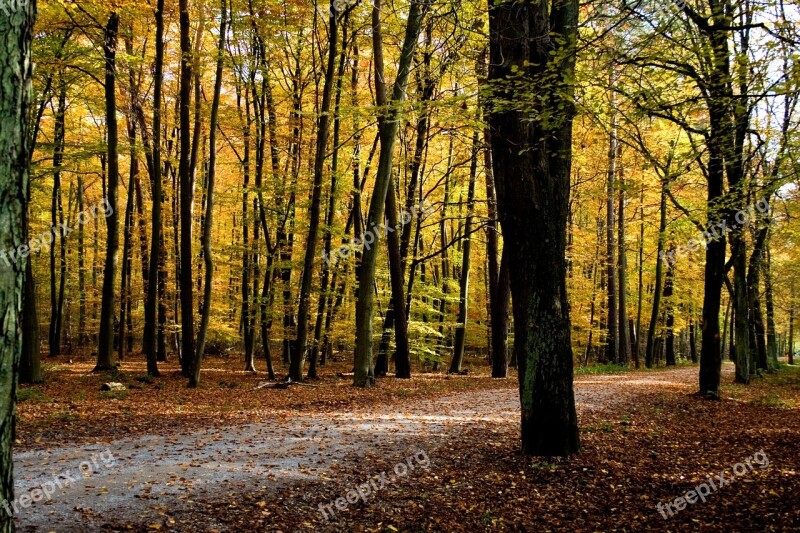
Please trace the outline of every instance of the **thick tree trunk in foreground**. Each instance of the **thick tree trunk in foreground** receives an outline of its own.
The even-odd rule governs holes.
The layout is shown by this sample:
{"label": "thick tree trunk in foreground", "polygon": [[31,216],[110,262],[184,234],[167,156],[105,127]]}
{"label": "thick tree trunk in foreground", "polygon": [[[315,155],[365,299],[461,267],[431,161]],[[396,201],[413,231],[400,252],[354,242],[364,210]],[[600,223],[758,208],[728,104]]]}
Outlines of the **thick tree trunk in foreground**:
{"label": "thick tree trunk in foreground", "polygon": [[[489,121],[491,127],[493,164],[498,194],[498,204],[505,243],[515,251],[509,262],[515,324],[515,350],[519,370],[522,446],[524,453],[535,455],[567,455],[578,452],[579,442],[572,378],[573,361],[566,287],[566,232],[570,178],[573,105],[571,83],[574,68],[578,10],[577,2],[569,0],[552,4],[552,13],[548,13],[548,2],[530,3],[495,2],[490,11],[490,80],[496,90]],[[544,102],[550,115],[546,124],[535,119],[544,109],[518,109],[529,102]],[[513,84],[504,83],[509,77],[515,79]]]}
{"label": "thick tree trunk in foreground", "polygon": [[114,333],[113,328],[114,306],[114,283],[116,271],[115,261],[119,243],[118,229],[119,221],[117,206],[117,194],[119,182],[118,151],[118,133],[116,113],[115,78],[116,78],[115,65],[119,17],[116,13],[111,13],[105,30],[104,41],[105,71],[105,99],[106,103],[108,184],[106,200],[112,211],[107,218],[107,240],[103,282],[100,320],[98,357],[95,371],[111,370],[115,366],[113,349]]}
{"label": "thick tree trunk in foreground", "polygon": [[[0,47],[0,228],[0,251],[10,251],[26,244],[29,153],[27,147],[27,116],[30,99],[30,82],[32,74],[31,45],[35,15],[35,2],[24,0],[5,5],[6,9],[0,10],[0,35],[4,35],[4,46]],[[7,258],[4,254],[0,262],[0,308],[3,318],[0,334],[0,502],[14,500],[12,448],[14,437],[16,386],[22,345],[23,293],[27,256]],[[13,517],[4,511],[0,515],[0,533],[14,532]]]}

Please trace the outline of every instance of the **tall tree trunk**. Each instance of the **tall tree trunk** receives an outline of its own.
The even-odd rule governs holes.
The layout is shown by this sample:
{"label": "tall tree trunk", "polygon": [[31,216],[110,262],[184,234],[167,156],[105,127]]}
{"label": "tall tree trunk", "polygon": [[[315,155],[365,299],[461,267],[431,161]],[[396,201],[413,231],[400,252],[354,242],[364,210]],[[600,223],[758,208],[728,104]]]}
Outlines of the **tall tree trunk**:
{"label": "tall tree trunk", "polygon": [[358,283],[356,310],[356,342],[354,371],[354,386],[365,387],[375,384],[372,357],[372,320],[374,308],[374,292],[375,273],[379,249],[380,231],[375,231],[383,218],[387,192],[391,182],[394,147],[399,127],[400,107],[404,99],[415,48],[420,33],[422,21],[430,6],[428,3],[412,2],[409,9],[404,38],[391,98],[387,99],[384,74],[381,23],[381,0],[375,0],[372,12],[373,56],[375,72],[375,84],[376,102],[384,111],[379,120],[379,132],[381,145],[378,168],[368,214],[365,232],[373,232],[375,242],[364,251],[357,275]]}
{"label": "tall tree trunk", "polygon": [[749,337],[750,351],[749,360],[751,364],[750,371],[753,375],[757,370],[767,370],[769,365],[765,340],[766,334],[761,306],[760,282],[764,259],[767,234],[769,228],[766,226],[758,229],[753,247],[753,251],[750,257],[747,275],[747,288],[749,312]]}
{"label": "tall tree trunk", "polygon": [[508,374],[508,337],[510,292],[508,262],[505,247],[502,253],[502,259],[499,250],[499,232],[496,193],[492,166],[491,145],[491,131],[487,125],[483,132],[484,171],[487,203],[487,244],[486,252],[488,257],[489,289],[492,354],[492,378],[506,378]]}
{"label": "tall tree trunk", "polygon": [[767,244],[765,250],[765,258],[763,262],[763,270],[765,289],[765,296],[767,327],[767,353],[770,369],[775,370],[779,367],[778,356],[778,346],[774,315],[775,315],[772,277],[771,266],[771,253],[769,245],[769,233],[767,239]]}
{"label": "tall tree trunk", "polygon": [[192,364],[195,352],[192,262],[192,239],[194,184],[194,178],[191,171],[192,140],[190,134],[191,97],[192,81],[192,53],[189,34],[190,25],[188,0],[179,0],[180,40],[181,59],[180,64],[179,102],[180,110],[180,134],[179,167],[178,171],[180,187],[180,256],[181,266],[180,289],[181,339],[181,360],[182,374],[186,377],[192,376]]}
{"label": "tall tree trunk", "polygon": [[[163,279],[166,273],[164,259],[161,254],[163,243],[161,211],[163,201],[162,187],[161,140],[161,102],[163,78],[164,35],[164,0],[157,0],[155,13],[156,29],[153,106],[153,142],[152,155],[153,165],[151,226],[152,225],[148,282],[145,306],[145,319],[143,337],[143,347],[147,361],[147,373],[152,376],[159,376],[157,364],[160,343],[159,339],[163,340],[163,332],[159,315],[159,295],[167,282]],[[162,298],[161,306],[165,305]]]}
{"label": "tall tree trunk", "polygon": [[390,230],[387,236],[387,247],[389,256],[391,288],[392,292],[391,309],[394,313],[395,341],[396,348],[395,355],[395,374],[397,378],[407,379],[411,377],[410,353],[408,342],[407,316],[405,307],[404,284],[405,286],[403,263],[400,247],[400,239],[396,230],[399,228],[396,197],[394,185],[390,182],[387,192],[386,203],[386,214],[387,224]]}
{"label": "tall tree trunk", "polygon": [[[23,303],[21,324],[22,330],[22,350],[19,368],[19,383],[28,384],[34,384],[43,382],[41,362],[40,334],[38,312],[36,305],[36,286],[32,268],[32,261],[27,260],[25,266],[25,277],[22,297]],[[26,200],[25,209],[25,215],[22,221],[22,242],[29,242],[29,205]],[[82,265],[82,225],[79,225],[79,265]],[[32,145],[28,147],[29,154],[33,154],[32,148],[36,141],[35,132],[27,140]],[[26,199],[30,200],[30,180],[27,180],[24,191]],[[0,62],[0,81],[2,78],[2,72],[3,64]],[[0,374],[4,363],[0,360]],[[79,185],[83,182],[79,174],[78,181]],[[0,255],[5,263],[5,255]],[[82,310],[85,318],[85,306]],[[30,158],[28,164],[25,168],[29,168]],[[0,145],[4,142],[0,138]],[[4,268],[0,263],[0,269]],[[78,329],[82,331],[80,324]],[[0,106],[3,105],[0,99]]]}
{"label": "tall tree trunk", "polygon": [[317,128],[316,151],[314,161],[314,170],[313,185],[309,218],[309,231],[307,237],[299,297],[297,334],[295,351],[290,359],[289,378],[295,381],[301,381],[303,377],[303,370],[306,353],[310,307],[311,287],[314,269],[314,261],[317,250],[317,243],[319,231],[322,196],[322,187],[325,158],[330,128],[330,112],[335,80],[335,71],[338,43],[337,11],[332,6],[329,12],[329,33],[330,38],[323,90],[323,94]]}
{"label": "tall tree trunk", "polygon": [[[66,266],[64,240],[66,236],[62,231],[54,229],[50,250],[50,294],[51,310],[48,341],[49,345],[49,357],[54,357],[59,354],[61,347],[62,300],[58,297],[63,294],[63,290]],[[61,193],[61,180],[65,143],[65,122],[67,87],[66,83],[63,79],[63,73],[59,73],[59,91],[54,123],[54,149],[52,161],[53,165],[53,181],[51,211],[51,222],[52,228],[60,228],[59,224],[64,224],[64,213]],[[61,247],[61,289],[59,292],[56,267],[56,242],[57,238]]]}
{"label": "tall tree trunk", "polygon": [[326,307],[329,303],[330,297],[332,266],[330,259],[332,243],[332,227],[335,216],[335,210],[338,193],[338,177],[341,120],[340,111],[341,95],[347,57],[349,12],[344,15],[342,27],[342,45],[336,75],[336,87],[334,107],[334,118],[331,163],[331,182],[325,218],[325,226],[323,242],[323,251],[322,278],[316,316],[308,375],[309,378],[317,378],[316,366],[319,359],[320,346]]}
{"label": "tall tree trunk", "polygon": [[643,307],[644,286],[643,284],[644,244],[644,184],[642,182],[640,196],[640,222],[638,248],[638,268],[637,303],[637,310],[635,330],[635,338],[633,341],[633,354],[635,368],[639,369],[640,363],[641,339],[642,311]]}
{"label": "tall tree trunk", "polygon": [[631,358],[632,340],[628,330],[627,293],[627,249],[626,245],[625,216],[626,191],[623,168],[621,162],[622,145],[618,144],[615,158],[617,167],[619,188],[618,211],[618,263],[617,267],[618,275],[618,289],[619,293],[618,302],[618,321],[619,333],[618,338],[619,348],[617,362],[627,366]]}
{"label": "tall tree trunk", "polygon": [[121,270],[120,317],[118,327],[118,357],[120,361],[124,360],[126,347],[124,342],[126,327],[126,317],[129,321],[130,317],[126,312],[130,307],[130,281],[132,262],[131,256],[134,201],[134,186],[139,170],[139,165],[136,144],[136,127],[132,111],[127,120],[130,155],[130,162],[128,182],[126,207],[123,225],[123,256]]}
{"label": "tall tree trunk", "polygon": [[654,284],[653,301],[650,321],[648,329],[647,342],[645,354],[645,364],[647,368],[652,368],[655,362],[655,338],[657,323],[659,315],[662,290],[663,264],[672,262],[673,258],[664,254],[664,248],[666,225],[666,189],[668,185],[665,180],[662,183],[660,201],[660,212],[659,233],[656,260],[656,271]]}
{"label": "tall tree trunk", "polygon": [[450,177],[454,167],[454,141],[451,135],[448,150],[447,168],[444,178],[444,187],[441,213],[439,221],[439,238],[441,253],[441,275],[437,274],[438,270],[434,269],[434,279],[438,279],[441,291],[441,295],[438,302],[439,332],[439,345],[437,349],[437,358],[434,367],[437,371],[442,354],[449,345],[451,339],[445,325],[447,310],[447,300],[449,292],[448,280],[451,272],[450,263],[450,256],[447,246],[448,234],[447,221],[450,203]]}
{"label": "tall tree trunk", "polygon": [[[789,326],[788,349],[788,358],[787,360],[789,365],[794,365],[794,313],[795,309],[792,301],[789,313]],[[792,298],[794,296],[792,293]]]}
{"label": "tall tree trunk", "polygon": [[[676,357],[674,343],[674,311],[675,305],[673,300],[674,282],[675,275],[674,268],[674,262],[669,262],[664,285],[663,296],[666,301],[666,308],[665,313],[666,317],[665,324],[666,328],[665,337],[666,335],[665,344],[666,352],[665,356],[666,362],[666,366],[676,366]],[[674,246],[669,250],[674,253]]]}
{"label": "tall tree trunk", "polygon": [[617,267],[615,229],[615,184],[617,160],[617,130],[616,93],[613,89],[615,74],[613,68],[610,74],[610,83],[612,88],[611,97],[611,120],[609,137],[608,152],[606,213],[606,237],[607,251],[606,260],[607,276],[606,280],[607,298],[607,339],[605,359],[610,362],[616,362],[620,360],[620,343],[618,323],[617,296]]}
{"label": "tall tree trunk", "polygon": [[[505,244],[515,251],[509,262],[515,326],[515,343],[520,385],[522,448],[527,455],[569,455],[578,452],[579,443],[573,386],[571,332],[566,287],[566,233],[570,185],[572,126],[574,111],[572,84],[574,72],[578,6],[574,0],[560,2],[519,3],[497,2],[490,8],[490,63],[489,80],[497,85],[495,95],[504,105],[495,107],[488,118],[492,133],[492,154]],[[537,118],[538,113],[514,108],[514,104],[523,101],[546,102],[548,117],[547,124]],[[509,78],[521,78],[522,83],[506,83]]]}
{"label": "tall tree trunk", "polygon": [[105,29],[104,38],[106,117],[107,133],[107,163],[108,167],[106,200],[112,212],[106,217],[107,227],[107,240],[103,282],[99,332],[99,343],[97,363],[94,371],[107,371],[115,367],[113,350],[114,332],[113,328],[114,308],[114,281],[116,272],[115,261],[119,245],[119,237],[118,233],[119,219],[117,207],[117,199],[119,179],[118,156],[118,131],[117,127],[115,83],[116,75],[116,54],[119,19],[117,12],[112,12]]}
{"label": "tall tree trunk", "polygon": [[204,252],[205,272],[203,306],[200,327],[198,331],[196,351],[194,358],[192,375],[188,387],[197,387],[200,381],[200,374],[212,304],[214,264],[212,254],[211,240],[213,227],[214,193],[216,164],[216,139],[222,81],[224,52],[226,34],[227,12],[226,8],[228,0],[220,0],[220,25],[214,89],[209,127],[209,159],[206,192],[206,207],[202,241]]}
{"label": "tall tree trunk", "polygon": [[254,347],[254,332],[250,325],[253,312],[251,308],[250,283],[252,252],[252,246],[250,236],[250,217],[248,216],[249,204],[251,136],[252,122],[250,100],[250,86],[245,86],[244,95],[245,106],[243,139],[244,145],[242,162],[243,172],[242,221],[242,264],[241,293],[242,301],[241,326],[243,330],[245,365],[245,371],[255,372],[253,351]]}
{"label": "tall tree trunk", "polygon": [[454,337],[454,350],[449,373],[460,373],[464,355],[466,335],[466,327],[468,316],[468,295],[471,251],[475,188],[475,183],[477,172],[477,162],[479,147],[478,129],[473,132],[467,203],[467,214],[464,228],[462,254],[462,263],[460,285],[460,293],[458,319]]}

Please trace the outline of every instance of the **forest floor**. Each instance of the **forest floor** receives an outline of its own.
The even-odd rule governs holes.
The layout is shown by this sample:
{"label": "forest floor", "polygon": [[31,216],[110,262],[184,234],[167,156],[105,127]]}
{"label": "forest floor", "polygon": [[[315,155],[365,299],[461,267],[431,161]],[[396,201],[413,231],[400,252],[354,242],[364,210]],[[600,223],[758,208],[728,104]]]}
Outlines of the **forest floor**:
{"label": "forest floor", "polygon": [[[126,361],[113,379],[127,384],[126,392],[99,392],[107,376],[91,375],[92,362],[63,360],[47,361],[46,383],[21,389],[15,462],[17,497],[17,525],[20,531],[485,531],[502,530],[709,531],[800,530],[800,510],[796,502],[800,487],[800,367],[786,367],[744,386],[732,384],[732,364],[723,365],[723,401],[704,400],[695,395],[698,367],[689,365],[663,370],[578,375],[575,387],[583,453],[568,459],[526,458],[518,452],[518,398],[515,377],[492,381],[485,366],[473,359],[469,375],[418,374],[410,381],[384,377],[372,390],[352,389],[344,362],[323,368],[321,380],[284,389],[256,388],[265,378],[238,371],[240,361],[210,359],[201,389],[187,390],[174,364],[162,365],[164,377],[147,381],[142,363]],[[704,483],[709,493],[680,511],[677,499]],[[35,496],[43,487],[51,498],[23,507],[20,495]]]}

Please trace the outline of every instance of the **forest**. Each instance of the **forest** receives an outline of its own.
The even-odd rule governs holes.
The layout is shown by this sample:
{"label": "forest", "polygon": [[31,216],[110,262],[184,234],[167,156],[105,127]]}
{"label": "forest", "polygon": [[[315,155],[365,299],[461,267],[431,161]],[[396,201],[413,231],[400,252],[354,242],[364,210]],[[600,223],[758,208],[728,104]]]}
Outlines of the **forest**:
{"label": "forest", "polygon": [[800,530],[795,492],[800,486],[800,371],[795,363],[800,296],[800,5],[794,0],[333,0],[145,0],[0,0],[0,530],[328,531],[649,530]]}

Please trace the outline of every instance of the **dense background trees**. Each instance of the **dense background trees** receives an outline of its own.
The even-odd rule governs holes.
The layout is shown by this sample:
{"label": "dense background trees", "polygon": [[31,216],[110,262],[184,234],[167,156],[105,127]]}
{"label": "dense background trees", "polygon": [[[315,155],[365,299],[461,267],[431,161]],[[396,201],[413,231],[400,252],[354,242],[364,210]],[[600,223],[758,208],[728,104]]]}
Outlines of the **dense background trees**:
{"label": "dense background trees", "polygon": [[[231,0],[215,6],[191,1],[111,4],[97,1],[43,3],[37,30],[31,125],[31,237],[50,235],[32,256],[28,288],[25,343],[43,348],[26,350],[23,368],[35,368],[38,354],[97,353],[97,369],[113,368],[116,358],[147,357],[149,374],[158,375],[158,361],[179,357],[184,374],[197,386],[203,354],[242,357],[242,369],[304,378],[333,358],[353,357],[356,385],[367,386],[393,368],[397,377],[410,377],[412,367],[462,372],[472,356],[491,357],[494,376],[505,377],[509,363],[530,370],[539,320],[523,319],[522,300],[547,305],[565,320],[557,326],[559,378],[566,387],[571,366],[593,362],[655,366],[700,358],[700,391],[717,396],[721,359],[732,357],[743,383],[793,349],[798,278],[796,249],[798,85],[796,9],[778,0],[757,3],[696,0],[674,6],[653,2],[596,2],[573,8],[565,2],[525,4],[543,36],[579,17],[572,48],[572,30],[551,39],[556,59],[529,50],[505,71],[491,70],[489,42],[504,37],[482,2],[311,3],[277,0]],[[510,124],[492,122],[505,100],[522,106],[531,119],[526,136],[538,155],[511,148]],[[555,171],[551,186],[519,192],[513,185],[524,178],[537,184]],[[547,200],[554,209],[527,210]]]}

